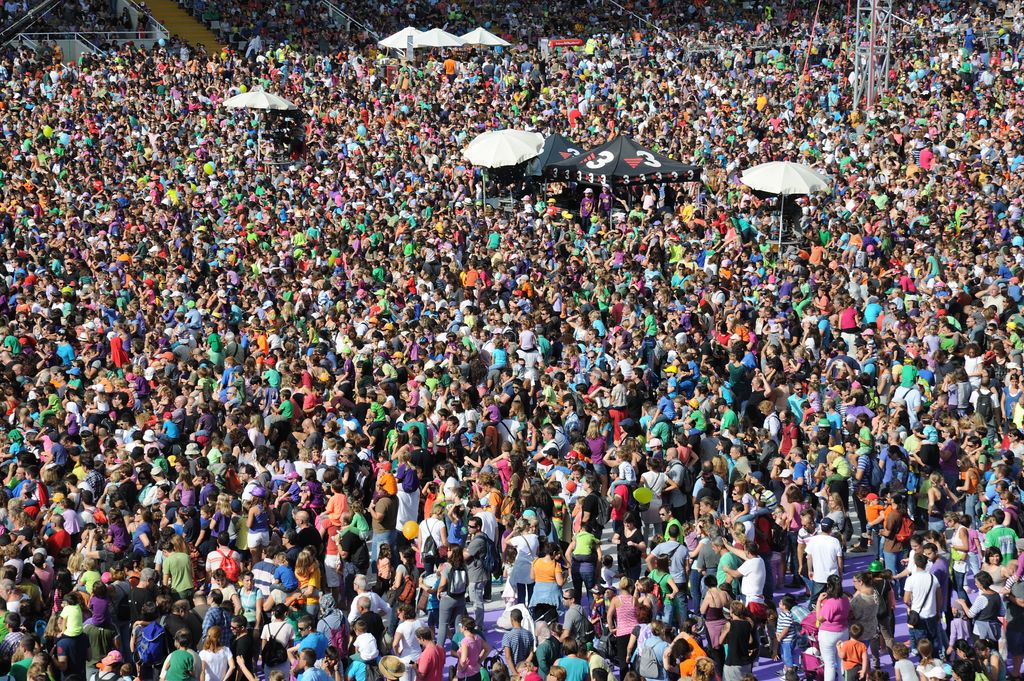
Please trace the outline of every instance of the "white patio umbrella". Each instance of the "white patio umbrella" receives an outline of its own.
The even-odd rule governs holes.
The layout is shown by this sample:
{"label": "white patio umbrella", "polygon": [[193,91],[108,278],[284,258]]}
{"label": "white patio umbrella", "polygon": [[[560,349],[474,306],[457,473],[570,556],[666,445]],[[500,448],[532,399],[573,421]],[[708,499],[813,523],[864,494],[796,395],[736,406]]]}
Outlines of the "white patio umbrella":
{"label": "white patio umbrella", "polygon": [[808,166],[792,162],[776,161],[758,165],[743,171],[741,178],[742,183],[755,190],[779,196],[780,214],[779,237],[779,250],[781,256],[784,204],[787,196],[805,196],[815,193],[831,191],[831,179]]}
{"label": "white patio umbrella", "polygon": [[463,151],[463,156],[475,165],[487,168],[494,168],[512,166],[535,157],[543,150],[544,137],[538,133],[509,129],[484,132],[472,140]]}
{"label": "white patio umbrella", "polygon": [[383,48],[400,50],[408,47],[408,37],[412,35],[415,48],[415,40],[422,33],[418,29],[411,27],[407,27],[379,41],[378,46]]}
{"label": "white patio umbrella", "polygon": [[[472,140],[463,151],[463,156],[474,165],[486,168],[496,168],[512,166],[534,158],[543,151],[544,137],[537,133],[511,129],[485,131]],[[483,178],[483,197],[486,206],[486,187],[487,175],[485,170]]]}
{"label": "white patio umbrella", "polygon": [[510,43],[481,27],[478,27],[460,37],[464,44],[468,46],[493,47],[498,46],[509,47]]}
{"label": "white patio umbrella", "polygon": [[791,162],[778,161],[760,164],[744,171],[741,178],[743,183],[752,189],[782,196],[800,196],[829,190],[831,181],[828,177],[807,166]]}
{"label": "white patio umbrella", "polygon": [[413,48],[443,48],[460,47],[464,44],[461,38],[438,28],[433,28],[413,37]]}
{"label": "white patio umbrella", "polygon": [[244,109],[265,111],[270,110],[294,110],[298,107],[291,102],[271,93],[266,92],[259,89],[255,89],[231,97],[223,102],[224,107],[232,109]]}
{"label": "white patio umbrella", "polygon": [[[225,100],[223,104],[226,108],[259,111],[283,111],[298,110],[297,106],[291,102],[271,93],[266,92],[259,88],[236,95]],[[261,158],[262,134],[262,124],[257,122],[257,143],[256,148],[257,158]]]}

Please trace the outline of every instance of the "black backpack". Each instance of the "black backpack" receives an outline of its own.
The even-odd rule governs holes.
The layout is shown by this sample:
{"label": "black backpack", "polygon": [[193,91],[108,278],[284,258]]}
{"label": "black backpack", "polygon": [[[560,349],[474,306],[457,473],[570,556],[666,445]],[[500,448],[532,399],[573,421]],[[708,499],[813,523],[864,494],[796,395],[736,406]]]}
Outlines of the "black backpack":
{"label": "black backpack", "polygon": [[286,647],[275,636],[286,626],[290,626],[287,622],[283,622],[276,633],[268,629],[270,636],[268,640],[264,642],[261,653],[264,666],[276,666],[282,664],[287,661],[288,657]]}
{"label": "black backpack", "polygon": [[995,410],[994,400],[992,393],[983,393],[979,392],[976,404],[976,414],[987,423],[992,421]]}

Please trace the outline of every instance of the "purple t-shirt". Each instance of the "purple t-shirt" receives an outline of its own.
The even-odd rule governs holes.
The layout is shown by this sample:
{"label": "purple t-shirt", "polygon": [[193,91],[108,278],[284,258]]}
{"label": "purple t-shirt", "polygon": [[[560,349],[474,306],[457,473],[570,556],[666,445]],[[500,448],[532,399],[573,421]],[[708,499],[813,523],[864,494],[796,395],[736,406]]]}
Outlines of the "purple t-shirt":
{"label": "purple t-shirt", "polygon": [[113,546],[123,550],[129,545],[130,538],[125,526],[119,523],[112,523],[108,531],[108,536],[112,545]]}
{"label": "purple t-shirt", "polygon": [[91,624],[98,627],[105,627],[111,624],[108,599],[93,596],[90,600],[89,605],[92,615],[84,624]]}

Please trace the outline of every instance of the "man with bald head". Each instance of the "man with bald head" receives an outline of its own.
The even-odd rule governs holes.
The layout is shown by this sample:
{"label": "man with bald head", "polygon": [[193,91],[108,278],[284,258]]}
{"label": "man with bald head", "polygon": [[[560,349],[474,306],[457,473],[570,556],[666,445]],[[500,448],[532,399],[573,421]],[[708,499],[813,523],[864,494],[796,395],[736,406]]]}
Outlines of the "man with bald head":
{"label": "man with bald head", "polygon": [[307,511],[302,510],[295,512],[296,534],[296,544],[300,550],[309,547],[313,549],[315,555],[320,556],[323,548],[323,542],[319,532],[311,524],[310,514]]}

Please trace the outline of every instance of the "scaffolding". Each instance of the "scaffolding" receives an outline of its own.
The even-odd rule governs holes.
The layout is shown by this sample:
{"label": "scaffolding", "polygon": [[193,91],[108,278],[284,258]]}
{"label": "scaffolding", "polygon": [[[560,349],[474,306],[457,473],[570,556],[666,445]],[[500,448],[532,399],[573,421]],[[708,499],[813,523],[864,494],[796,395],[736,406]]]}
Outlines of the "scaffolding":
{"label": "scaffolding", "polygon": [[892,22],[900,19],[893,16],[893,0],[857,0],[854,39],[855,46],[853,64],[853,110],[869,112],[873,109],[881,94],[888,90],[892,33]]}

